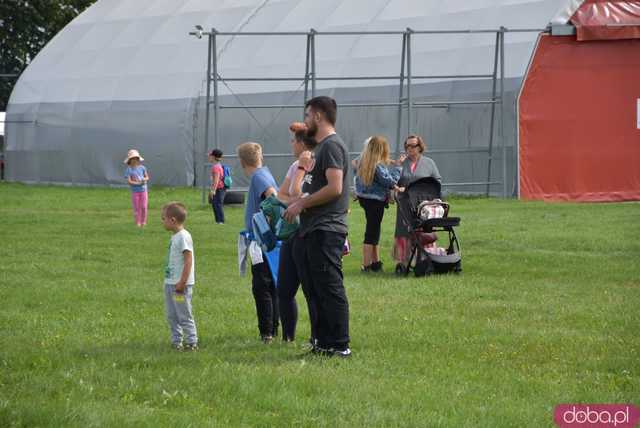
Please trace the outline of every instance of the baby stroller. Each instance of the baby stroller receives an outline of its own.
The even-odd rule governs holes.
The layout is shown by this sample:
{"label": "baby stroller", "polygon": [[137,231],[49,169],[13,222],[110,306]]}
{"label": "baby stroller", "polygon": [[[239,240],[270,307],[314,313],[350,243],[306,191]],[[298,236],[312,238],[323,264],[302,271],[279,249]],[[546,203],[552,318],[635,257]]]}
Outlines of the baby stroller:
{"label": "baby stroller", "polygon": [[[405,191],[397,194],[396,198],[400,220],[400,224],[404,225],[408,234],[408,247],[411,251],[407,263],[397,265],[396,273],[407,275],[413,269],[415,276],[423,276],[435,273],[458,273],[462,271],[460,246],[454,228],[460,224],[460,217],[448,217],[449,203],[441,201],[441,187],[440,182],[431,177],[418,180],[410,184]],[[436,232],[446,232],[448,236],[448,245],[444,248],[437,246],[438,238]]]}

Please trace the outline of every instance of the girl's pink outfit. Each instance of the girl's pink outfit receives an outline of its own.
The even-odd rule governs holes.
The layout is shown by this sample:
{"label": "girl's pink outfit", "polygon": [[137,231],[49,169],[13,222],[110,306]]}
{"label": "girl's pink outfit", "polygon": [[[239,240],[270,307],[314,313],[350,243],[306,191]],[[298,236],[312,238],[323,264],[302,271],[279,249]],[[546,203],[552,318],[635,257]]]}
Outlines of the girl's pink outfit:
{"label": "girl's pink outfit", "polygon": [[131,192],[132,200],[132,205],[133,207],[135,220],[137,225],[146,225],[147,221],[147,216],[148,194],[146,190],[141,192]]}
{"label": "girl's pink outfit", "polygon": [[[147,186],[146,182],[142,184],[130,184],[132,203],[136,225],[146,225],[147,221],[147,209],[148,199]],[[125,178],[137,181],[143,181],[147,173],[145,166],[141,165],[135,166],[128,166],[125,172]]]}

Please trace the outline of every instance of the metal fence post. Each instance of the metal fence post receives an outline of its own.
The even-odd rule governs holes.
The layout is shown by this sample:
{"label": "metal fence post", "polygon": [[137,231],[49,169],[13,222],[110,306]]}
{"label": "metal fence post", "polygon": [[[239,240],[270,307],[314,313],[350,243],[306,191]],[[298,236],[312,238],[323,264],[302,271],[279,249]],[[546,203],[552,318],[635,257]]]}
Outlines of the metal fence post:
{"label": "metal fence post", "polygon": [[306,38],[306,57],[305,66],[304,89],[304,101],[305,105],[308,98],[309,75],[310,63],[310,54],[311,40],[311,36],[309,32]]}
{"label": "metal fence post", "polygon": [[402,39],[401,66],[399,84],[399,98],[398,100],[399,104],[398,108],[397,125],[395,152],[396,158],[399,157],[399,151],[401,134],[403,102],[405,65],[406,57],[407,36],[404,32]]}
{"label": "metal fence post", "polygon": [[219,149],[219,107],[218,78],[217,49],[217,36],[216,38],[217,31],[214,29],[212,29],[212,33],[213,71],[213,80],[214,102],[214,139],[213,143],[214,148]]}
{"label": "metal fence post", "polygon": [[312,98],[316,96],[316,62],[315,41],[315,37],[316,31],[313,29],[310,30],[311,44],[311,68],[312,94]]}
{"label": "metal fence post", "polygon": [[414,31],[407,27],[406,31],[407,65],[407,136],[412,134],[411,120],[412,122],[412,104],[411,81],[412,66],[411,45],[411,33]]}
{"label": "metal fence post", "polygon": [[[208,38],[207,72],[206,79],[206,105],[205,128],[203,150],[203,165],[202,188],[202,200],[201,202],[204,206],[206,199],[206,188],[207,166],[205,161],[208,148],[210,119],[210,95],[211,73],[212,43],[212,35],[209,33]],[[193,162],[196,162],[195,158]]]}
{"label": "metal fence post", "polygon": [[500,53],[500,97],[501,101],[500,105],[501,109],[500,122],[500,128],[502,148],[502,164],[503,198],[507,198],[507,175],[506,152],[505,123],[504,117],[505,115],[505,97],[504,93],[505,57],[504,47],[505,27],[501,26],[500,29],[500,46],[501,44]]}
{"label": "metal fence post", "polygon": [[[488,169],[487,174],[486,197],[488,197],[490,193],[491,172],[493,152],[492,151],[494,136],[495,110],[495,102],[491,106],[491,115],[488,150]],[[493,74],[492,81],[492,101],[496,102],[496,96],[497,76],[498,70],[499,50],[501,46],[500,41],[500,33],[496,32],[496,33]]]}

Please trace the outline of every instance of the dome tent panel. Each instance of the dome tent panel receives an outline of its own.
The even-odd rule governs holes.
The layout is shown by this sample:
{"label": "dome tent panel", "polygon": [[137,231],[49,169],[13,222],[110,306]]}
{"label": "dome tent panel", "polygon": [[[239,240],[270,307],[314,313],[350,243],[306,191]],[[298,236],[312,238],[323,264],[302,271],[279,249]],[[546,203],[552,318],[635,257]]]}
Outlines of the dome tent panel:
{"label": "dome tent panel", "polygon": [[[370,2],[290,0],[286,1],[100,0],[64,28],[43,50],[21,77],[9,103],[9,120],[30,122],[8,124],[7,140],[8,178],[14,180],[47,181],[43,177],[55,177],[56,182],[122,185],[120,155],[132,146],[143,151],[156,184],[193,185],[194,174],[201,174],[203,142],[206,53],[206,42],[188,35],[195,24],[224,31],[272,31],[316,29],[320,31],[401,30],[409,26],[417,29],[492,28],[515,26],[544,27],[557,8],[557,0],[459,2],[391,0]],[[221,36],[217,47],[221,76],[279,76],[304,74],[305,35],[298,40],[281,41]],[[347,37],[329,43],[318,37],[318,74],[343,76],[376,73],[399,74],[401,36],[395,38]],[[491,67],[492,41],[473,37],[445,38],[440,42],[414,38],[415,73],[426,73],[431,69],[452,74]],[[221,147],[230,156],[237,143],[247,139],[259,139],[270,153],[288,152],[287,122],[301,117],[299,111],[253,113],[263,122],[258,125],[248,114],[236,111],[224,112]],[[473,112],[452,108],[445,114],[422,111],[414,120],[415,129],[431,140],[433,150],[487,145],[476,117],[489,115],[485,107]],[[349,111],[341,108],[339,126],[352,150],[360,150],[363,138],[373,132],[385,133],[395,139],[395,108],[378,111]],[[341,103],[361,100],[395,101],[398,88],[396,81],[322,81],[317,84],[318,92],[334,95]],[[301,85],[228,83],[220,86],[221,103],[290,101],[301,102],[301,95],[292,92]],[[414,95],[424,100],[436,97],[488,95],[490,82],[441,82],[415,82]],[[37,153],[53,143],[73,161],[84,166],[78,171],[63,178],[57,171],[33,173],[34,169],[20,167],[24,159],[40,157]],[[507,36],[506,93],[515,92],[535,37],[514,34],[513,45]],[[43,102],[53,109],[72,103],[73,115],[60,115],[56,126],[69,131],[47,133],[46,116],[39,117]],[[469,168],[463,166],[449,172],[453,180]],[[103,178],[88,171],[103,172]],[[54,168],[45,164],[39,168]]]}

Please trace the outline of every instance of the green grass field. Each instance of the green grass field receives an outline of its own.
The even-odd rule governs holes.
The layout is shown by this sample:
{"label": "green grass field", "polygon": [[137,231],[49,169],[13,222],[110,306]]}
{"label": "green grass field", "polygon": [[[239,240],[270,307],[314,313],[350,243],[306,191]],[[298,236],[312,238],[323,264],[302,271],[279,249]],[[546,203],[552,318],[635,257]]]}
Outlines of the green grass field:
{"label": "green grass field", "polygon": [[[150,192],[150,224],[143,232],[134,228],[128,189],[42,187],[1,183],[0,188],[0,324],[0,426],[168,426],[421,426],[552,427],[554,406],[561,403],[640,403],[640,204],[552,204],[490,199],[451,198],[452,214],[463,218],[458,232],[463,251],[463,275],[398,279],[390,273],[369,277],[358,272],[364,215],[355,203],[349,218],[353,253],[345,258],[345,284],[350,302],[353,358],[345,361],[302,355],[309,328],[302,293],[297,296],[301,311],[297,343],[264,345],[259,340],[249,277],[239,277],[236,264],[236,236],[242,225],[243,207],[227,208],[228,224],[215,226],[210,208],[201,206],[198,190],[153,187]],[[168,200],[182,200],[190,208],[187,226],[194,238],[196,262],[195,312],[202,348],[198,353],[178,353],[170,349],[162,295],[163,263],[170,234],[161,228],[159,208]],[[384,220],[382,250],[387,272],[393,271],[390,253],[395,212],[388,209]]]}

